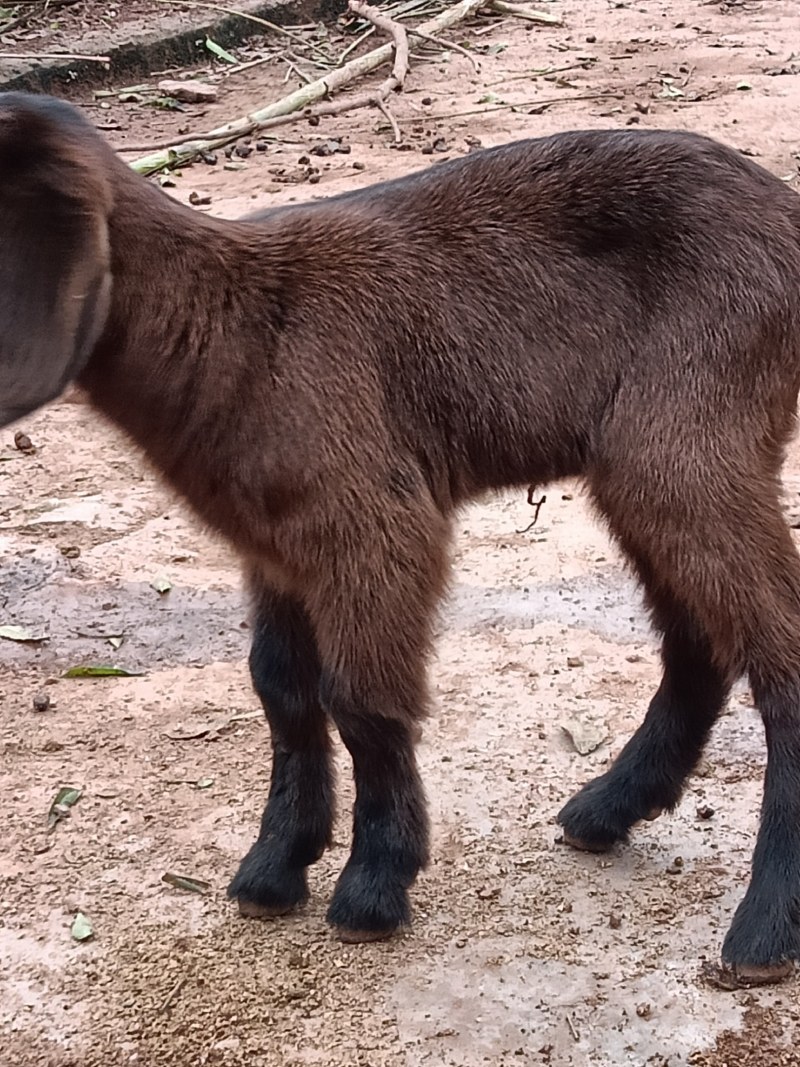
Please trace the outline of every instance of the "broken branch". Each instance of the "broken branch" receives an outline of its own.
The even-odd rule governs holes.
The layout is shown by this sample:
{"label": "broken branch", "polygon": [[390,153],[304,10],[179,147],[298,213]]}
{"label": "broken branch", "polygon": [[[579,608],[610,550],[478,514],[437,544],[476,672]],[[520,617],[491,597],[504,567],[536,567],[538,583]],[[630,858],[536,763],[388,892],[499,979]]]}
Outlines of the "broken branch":
{"label": "broken branch", "polygon": [[451,50],[467,58],[473,67],[476,73],[480,73],[480,65],[474,56],[465,48],[453,42],[445,42],[434,36],[415,29],[410,29],[406,32],[410,34],[435,45],[442,49]]}
{"label": "broken branch", "polygon": [[70,61],[80,61],[95,62],[109,64],[111,58],[107,56],[67,53],[38,53],[0,52],[0,60],[15,60],[19,59],[30,60],[45,60],[49,61],[62,59]]}
{"label": "broken branch", "polygon": [[[265,107],[204,134],[175,138],[162,144],[143,147],[119,146],[121,151],[141,151],[151,153],[134,161],[129,165],[138,172],[146,175],[187,163],[202,153],[214,150],[253,133],[290,122],[337,114],[375,103],[376,92],[365,93],[346,101],[310,107],[316,102],[378,68],[396,56],[394,43],[388,43],[329,72],[325,76]],[[424,34],[434,36],[474,14],[486,4],[486,0],[460,0],[418,28]]]}
{"label": "broken branch", "polygon": [[560,16],[531,9],[517,3],[509,2],[505,0],[489,0],[484,6],[490,10],[507,15],[525,20],[548,25],[561,25],[562,21]]}
{"label": "broken branch", "polygon": [[394,48],[394,60],[392,73],[378,88],[375,94],[374,102],[390,120],[396,133],[396,141],[400,140],[399,128],[385,106],[385,100],[393,92],[402,88],[408,71],[409,53],[408,37],[405,29],[393,20],[383,15],[375,8],[359,0],[349,0],[348,6],[352,12],[371,22],[392,37]]}

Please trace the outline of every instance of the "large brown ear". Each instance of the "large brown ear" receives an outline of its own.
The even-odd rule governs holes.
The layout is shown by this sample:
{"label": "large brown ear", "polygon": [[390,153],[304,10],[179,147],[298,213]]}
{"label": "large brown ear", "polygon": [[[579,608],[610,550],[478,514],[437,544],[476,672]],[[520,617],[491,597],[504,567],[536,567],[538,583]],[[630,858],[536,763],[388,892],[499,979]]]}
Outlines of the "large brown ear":
{"label": "large brown ear", "polygon": [[94,130],[73,107],[47,97],[0,93],[0,427],[54,399],[84,367],[103,330],[110,305],[111,281],[108,223],[112,202],[108,157],[112,154]]}

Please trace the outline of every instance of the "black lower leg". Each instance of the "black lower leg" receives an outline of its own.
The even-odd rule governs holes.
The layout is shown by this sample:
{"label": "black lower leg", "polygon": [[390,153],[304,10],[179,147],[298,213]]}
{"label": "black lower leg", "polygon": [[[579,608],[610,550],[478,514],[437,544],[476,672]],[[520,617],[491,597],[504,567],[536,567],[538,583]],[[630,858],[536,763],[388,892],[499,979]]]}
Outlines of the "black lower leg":
{"label": "black lower leg", "polygon": [[335,698],[330,710],[353,760],[356,794],[353,818],[353,839],[351,855],[338,881],[327,917],[345,940],[370,940],[387,936],[410,919],[408,890],[428,858],[428,824],[424,794],[415,761],[413,728],[398,720],[378,715],[355,714]]}
{"label": "black lower leg", "polygon": [[747,892],[736,912],[723,946],[723,961],[745,978],[768,980],[781,977],[793,967],[792,961],[800,960],[800,686],[793,686],[781,694],[762,693],[754,686],[756,700],[765,722],[768,756],[760,829],[752,862],[752,876]]}
{"label": "black lower leg", "polygon": [[589,783],[567,803],[558,816],[568,842],[578,847],[599,851],[607,850],[616,842],[626,840],[631,827],[640,820],[654,818],[664,810],[671,810],[679,801],[686,779],[698,761],[711,729],[723,706],[729,690],[729,681],[713,664],[707,641],[685,620],[678,626],[674,611],[670,623],[666,626],[662,653],[664,666],[662,682],[651,703],[643,723],[605,774]]}
{"label": "black lower leg", "polygon": [[261,597],[256,619],[250,664],[254,687],[263,704],[271,731],[273,754],[271,785],[258,839],[247,854],[229,888],[228,896],[238,899],[242,913],[262,917],[284,913],[307,898],[306,867],[318,859],[330,841],[333,815],[333,791],[327,718],[319,698],[320,664],[311,626],[301,606],[289,598],[272,594]]}

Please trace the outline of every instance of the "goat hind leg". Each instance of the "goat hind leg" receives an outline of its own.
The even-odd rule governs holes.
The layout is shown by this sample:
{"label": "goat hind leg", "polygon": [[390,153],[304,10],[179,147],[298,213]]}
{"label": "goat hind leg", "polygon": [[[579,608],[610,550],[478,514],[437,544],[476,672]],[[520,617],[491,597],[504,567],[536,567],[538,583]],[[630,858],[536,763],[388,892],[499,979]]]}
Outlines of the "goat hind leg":
{"label": "goat hind leg", "polygon": [[[775,981],[785,976],[800,957],[800,635],[800,559],[782,515],[774,477],[780,458],[771,444],[756,453],[753,437],[748,453],[741,454],[740,468],[733,467],[737,449],[716,441],[703,462],[696,443],[691,466],[674,463],[671,483],[649,479],[647,469],[626,470],[627,478],[607,477],[597,497],[622,545],[639,565],[646,559],[645,582],[656,604],[659,589],[684,605],[687,614],[707,638],[706,672],[685,671],[686,693],[703,692],[717,670],[717,704],[728,681],[747,670],[766,731],[768,759],[761,819],[748,890],[736,913],[722,949],[722,964],[739,978],[752,983]],[[646,791],[664,780],[655,743],[650,744],[653,762],[640,763],[642,788]],[[695,719],[695,739],[701,743],[712,720],[713,706],[706,701],[706,719]],[[672,704],[671,729],[673,738],[681,722],[681,704]],[[715,477],[720,455],[729,457],[724,473]],[[696,473],[706,471],[705,481]]]}
{"label": "goat hind leg", "polygon": [[748,668],[754,698],[764,724],[767,748],[767,759],[760,825],[753,857],[750,884],[734,916],[722,949],[723,965],[731,969],[739,979],[751,984],[776,981],[791,973],[800,957],[800,561],[789,530],[778,513],[763,517],[770,521],[759,555],[761,579],[753,588],[757,609],[751,628]]}
{"label": "goat hind leg", "polygon": [[665,810],[672,810],[680,800],[686,780],[699,759],[711,729],[725,702],[730,686],[725,674],[713,662],[709,642],[686,612],[673,598],[652,589],[648,590],[655,624],[664,633],[662,647],[663,677],[643,722],[606,773],[585,785],[556,816],[564,831],[564,839],[571,846],[590,851],[605,851],[618,842],[625,842],[631,829],[638,821],[652,819]]}

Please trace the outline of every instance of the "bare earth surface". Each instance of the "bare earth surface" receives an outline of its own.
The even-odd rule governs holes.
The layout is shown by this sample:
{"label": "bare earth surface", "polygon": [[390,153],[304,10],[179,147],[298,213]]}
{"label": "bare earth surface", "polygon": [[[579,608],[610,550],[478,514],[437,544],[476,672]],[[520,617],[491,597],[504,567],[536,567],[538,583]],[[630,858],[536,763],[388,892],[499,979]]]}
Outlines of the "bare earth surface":
{"label": "bare earth surface", "polygon": [[[770,990],[724,992],[703,983],[700,962],[715,959],[731,914],[744,889],[757,825],[764,760],[762,729],[745,689],[738,690],[678,811],[638,830],[630,847],[607,858],[576,854],[559,845],[553,814],[580,784],[603,769],[638,723],[659,676],[657,652],[633,584],[575,485],[551,486],[535,528],[524,495],[492,500],[465,513],[458,526],[455,589],[443,612],[438,656],[431,669],[436,705],[420,754],[435,826],[433,863],[414,890],[415,924],[411,933],[386,944],[347,947],[332,940],[323,913],[349,839],[350,769],[340,758],[342,794],[336,846],[312,872],[312,900],[301,914],[273,923],[243,922],[225,898],[225,886],[255,834],[267,784],[268,737],[245,671],[247,631],[236,562],[227,549],[204,535],[123,440],[80,403],[63,402],[24,422],[37,454],[18,453],[9,430],[0,442],[0,623],[50,633],[39,646],[0,640],[0,777],[4,830],[0,878],[0,1064],[4,1067],[216,1067],[552,1065],[556,1067],[782,1067],[800,1065],[800,1006],[796,981]],[[296,125],[237,170],[198,165],[176,178],[175,196],[212,197],[202,209],[229,216],[296,197],[323,196],[465,152],[475,137],[486,145],[576,126],[678,126],[719,135],[794,183],[800,142],[800,14],[796,0],[727,4],[682,0],[613,4],[600,0],[564,0],[565,27],[529,29],[518,20],[463,29],[452,36],[485,49],[480,76],[461,55],[414,63],[407,93],[393,104],[410,151],[398,151],[381,116],[365,110],[316,129]],[[218,104],[174,115],[118,104],[88,112],[118,144],[160,140],[167,130],[210,127],[285,93],[282,65],[266,64],[222,81]],[[70,665],[112,663],[144,673],[128,678],[69,680],[60,676]],[[47,810],[60,786],[82,786],[83,796],[51,834],[45,833]],[[800,515],[800,451],[794,449],[786,471],[787,506],[792,522]],[[203,897],[163,883],[167,871],[204,880],[213,888]],[[350,154],[308,155],[311,147],[332,136],[345,138]],[[79,945],[69,931],[79,910],[91,921],[95,938]],[[581,756],[563,728],[600,746]],[[531,69],[588,65],[536,78]],[[34,696],[44,691],[50,709],[34,711]],[[160,576],[173,584],[163,595],[150,586]]]}

